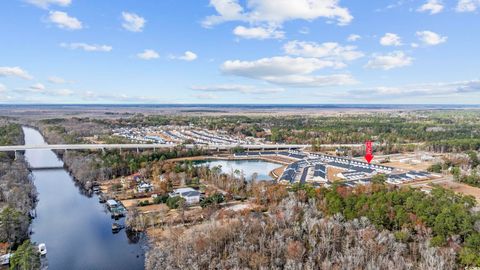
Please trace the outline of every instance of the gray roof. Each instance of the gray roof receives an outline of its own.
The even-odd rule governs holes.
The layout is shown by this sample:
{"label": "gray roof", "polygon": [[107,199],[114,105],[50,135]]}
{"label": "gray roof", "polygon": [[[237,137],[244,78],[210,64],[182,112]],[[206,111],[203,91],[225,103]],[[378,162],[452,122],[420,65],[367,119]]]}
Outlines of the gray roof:
{"label": "gray roof", "polygon": [[181,193],[181,196],[184,197],[193,197],[200,196],[201,193],[197,191],[189,191]]}

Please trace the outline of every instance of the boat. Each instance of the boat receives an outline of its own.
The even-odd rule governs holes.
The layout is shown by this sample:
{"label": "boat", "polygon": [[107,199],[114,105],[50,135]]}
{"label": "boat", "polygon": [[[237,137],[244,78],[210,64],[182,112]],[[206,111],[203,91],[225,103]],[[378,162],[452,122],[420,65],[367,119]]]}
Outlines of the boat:
{"label": "boat", "polygon": [[11,256],[13,255],[9,253],[8,254],[2,255],[0,257],[0,265],[9,265]]}
{"label": "boat", "polygon": [[100,203],[106,203],[107,200],[103,194],[101,194],[98,196],[99,202]]}
{"label": "boat", "polygon": [[123,225],[120,224],[115,222],[115,223],[112,224],[112,232],[115,233],[119,232],[122,228],[123,230]]}
{"label": "boat", "polygon": [[123,211],[119,210],[112,210],[111,213],[111,218],[115,219],[116,220],[117,220],[125,216],[125,213]]}
{"label": "boat", "polygon": [[47,251],[45,243],[42,243],[38,245],[38,250],[40,254],[41,255],[43,256],[47,254]]}

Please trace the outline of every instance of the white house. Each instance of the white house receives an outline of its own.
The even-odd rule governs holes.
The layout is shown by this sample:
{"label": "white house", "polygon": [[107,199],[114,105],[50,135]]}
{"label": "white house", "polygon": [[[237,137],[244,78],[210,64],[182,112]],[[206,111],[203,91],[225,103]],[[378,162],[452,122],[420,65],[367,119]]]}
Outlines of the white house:
{"label": "white house", "polygon": [[200,201],[200,192],[192,188],[180,188],[173,191],[173,192],[169,194],[171,196],[169,197],[174,197],[179,196],[185,199],[186,203],[188,204],[192,204],[199,203]]}
{"label": "white house", "polygon": [[139,193],[148,192],[149,192],[153,190],[153,185],[149,183],[143,182],[141,183],[137,186],[137,190]]}

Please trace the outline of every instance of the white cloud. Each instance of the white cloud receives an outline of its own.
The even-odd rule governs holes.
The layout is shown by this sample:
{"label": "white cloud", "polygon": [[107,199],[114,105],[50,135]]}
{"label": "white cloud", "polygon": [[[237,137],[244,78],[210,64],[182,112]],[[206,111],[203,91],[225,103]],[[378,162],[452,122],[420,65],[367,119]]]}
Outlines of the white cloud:
{"label": "white cloud", "polygon": [[40,83],[36,83],[36,84],[31,85],[29,88],[34,91],[40,92],[45,90],[45,86],[44,85]]}
{"label": "white cloud", "polygon": [[196,54],[190,51],[186,51],[183,55],[179,56],[170,55],[170,59],[176,59],[186,61],[193,61],[197,59],[199,57]]}
{"label": "white cloud", "polygon": [[122,12],[122,16],[123,20],[122,27],[127,30],[133,32],[142,32],[146,22],[146,20],[142,17],[134,13],[126,12]]}
{"label": "white cloud", "polygon": [[393,2],[382,8],[378,8],[374,11],[377,12],[384,12],[389,10],[394,9],[401,7],[408,2],[410,2],[413,0],[397,0]]}
{"label": "white cloud", "polygon": [[430,31],[417,31],[416,34],[420,41],[426,46],[433,46],[438,45],[447,41],[447,37],[446,36],[442,36],[434,32]]}
{"label": "white cloud", "polygon": [[381,97],[390,98],[394,96],[399,97],[403,96],[407,97],[426,96],[426,97],[443,96],[466,95],[474,93],[480,93],[480,80],[472,80],[470,81],[462,81],[443,83],[433,83],[417,84],[394,87],[387,87],[383,86],[363,89],[352,90],[348,92],[348,96],[355,97],[363,97],[368,94],[369,97]]}
{"label": "white cloud", "polygon": [[19,67],[0,67],[0,77],[5,76],[13,76],[25,79],[30,80],[33,78],[30,74]]}
{"label": "white cloud", "polygon": [[459,12],[473,12],[477,10],[480,6],[480,0],[459,0],[457,5],[456,7],[456,11]]}
{"label": "white cloud", "polygon": [[380,44],[384,46],[401,46],[402,44],[401,39],[397,34],[391,33],[386,33],[380,40]]}
{"label": "white cloud", "polygon": [[315,42],[295,41],[291,41],[286,43],[283,48],[286,54],[298,56],[307,57],[320,58],[336,62],[339,68],[345,66],[344,61],[352,61],[359,58],[363,57],[364,55],[361,51],[355,50],[358,49],[354,46],[343,46],[337,43],[333,42],[328,42],[320,44]]}
{"label": "white cloud", "polygon": [[7,91],[7,90],[6,86],[0,83],[0,93],[3,93]]}
{"label": "white cloud", "polygon": [[49,14],[49,19],[52,23],[56,24],[58,28],[72,30],[78,30],[83,28],[82,23],[81,21],[74,17],[70,17],[66,12],[58,11],[50,11]]}
{"label": "white cloud", "polygon": [[198,58],[198,56],[194,53],[190,51],[186,51],[183,56],[179,57],[179,59],[186,61],[192,61]]}
{"label": "white cloud", "polygon": [[347,37],[347,41],[352,42],[354,42],[362,38],[360,37],[362,36],[355,34],[351,34]]}
{"label": "white cloud", "polygon": [[431,15],[436,14],[441,12],[444,8],[444,7],[441,1],[439,0],[426,0],[428,1],[416,10],[419,12],[430,12]]}
{"label": "white cloud", "polygon": [[281,85],[293,87],[303,87],[301,88],[310,87],[315,87],[338,86],[355,84],[358,82],[349,74],[334,74],[332,75],[293,75],[273,77],[267,78],[268,82]]}
{"label": "white cloud", "polygon": [[139,53],[138,52],[137,57],[144,60],[150,60],[159,58],[159,54],[155,51],[150,49],[147,49],[142,52],[143,53]]}
{"label": "white cloud", "polygon": [[63,84],[68,82],[64,79],[60,77],[54,76],[52,76],[48,78],[48,82],[55,84]]}
{"label": "white cloud", "polygon": [[93,91],[85,91],[78,94],[83,100],[90,101],[114,102],[131,103],[147,103],[167,101],[163,98],[152,96],[132,96],[125,94],[118,93],[114,94],[103,94],[97,93]]}
{"label": "white cloud", "polygon": [[353,18],[348,9],[343,7],[339,6],[338,0],[278,0],[274,1],[268,0],[247,0],[245,9],[237,0],[210,0],[210,5],[214,7],[218,14],[207,17],[202,23],[205,27],[210,27],[214,25],[229,21],[241,21],[248,22],[252,24],[263,24],[281,26],[285,21],[301,19],[311,21],[321,17],[329,19],[337,20],[338,24],[343,25],[349,24]]}
{"label": "white cloud", "polygon": [[12,97],[10,96],[4,95],[4,93],[0,92],[0,102],[12,102]]}
{"label": "white cloud", "polygon": [[291,57],[287,56],[277,56],[279,57],[265,58],[253,61],[249,61],[231,60],[224,62],[221,68],[224,73],[256,78],[258,77],[283,76],[293,74],[308,74],[320,69],[331,67],[335,67],[335,63],[331,61],[327,61],[314,58]]}
{"label": "white cloud", "polygon": [[61,43],[60,46],[66,48],[73,49],[71,50],[80,49],[89,52],[110,52],[112,49],[112,47],[107,45],[87,44],[88,43]]}
{"label": "white cloud", "polygon": [[310,29],[307,27],[302,27],[299,31],[300,34],[302,34],[306,35],[310,33]]}
{"label": "white cloud", "polygon": [[45,87],[46,86],[40,83],[37,83],[32,85],[27,88],[21,88],[15,89],[16,94],[17,93],[24,94],[28,94],[27,96],[37,95],[53,97],[57,97],[62,96],[60,97],[72,96],[77,93],[75,91],[68,89],[49,89]]}
{"label": "white cloud", "polygon": [[374,55],[372,59],[367,63],[365,67],[375,69],[379,69],[388,70],[396,68],[408,66],[412,64],[413,58],[407,56],[404,52],[400,51],[396,51],[391,53],[382,55]]}
{"label": "white cloud", "polygon": [[68,89],[58,89],[56,90],[52,90],[48,92],[52,95],[63,96],[71,96],[75,94],[76,93],[72,90]]}
{"label": "white cloud", "polygon": [[286,34],[282,31],[276,30],[275,28],[259,27],[252,27],[248,28],[243,26],[238,26],[232,31],[235,35],[245,39],[257,39],[261,40],[268,39],[280,39],[284,38],[284,34]]}
{"label": "white cloud", "polygon": [[196,91],[211,92],[234,92],[246,94],[272,94],[279,93],[285,91],[283,88],[263,88],[251,85],[226,84],[221,85],[199,86],[192,86],[191,89]]}
{"label": "white cloud", "polygon": [[70,5],[72,1],[70,0],[26,0],[26,2],[41,8],[47,9],[50,5],[56,5],[64,7],[66,7]]}
{"label": "white cloud", "polygon": [[310,58],[283,56],[264,58],[253,61],[248,61],[232,60],[224,62],[221,68],[222,72],[226,74],[244,77],[261,80],[271,83],[283,85],[302,87],[318,87],[330,85],[342,85],[355,83],[355,81],[349,74],[341,74],[322,76],[312,75],[313,72],[327,67],[335,68],[340,66],[335,61],[323,60],[315,58]]}
{"label": "white cloud", "polygon": [[195,94],[191,96],[198,99],[216,99],[220,98],[216,95],[209,93],[202,93],[200,94]]}

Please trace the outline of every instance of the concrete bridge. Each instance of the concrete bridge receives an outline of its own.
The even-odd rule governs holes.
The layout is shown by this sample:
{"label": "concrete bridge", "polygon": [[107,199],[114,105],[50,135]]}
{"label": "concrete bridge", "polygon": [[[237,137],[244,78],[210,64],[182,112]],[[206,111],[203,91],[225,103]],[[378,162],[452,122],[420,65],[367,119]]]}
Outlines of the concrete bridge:
{"label": "concrete bridge", "polygon": [[57,166],[53,166],[37,167],[30,167],[29,165],[29,169],[32,170],[37,170],[35,171],[42,170],[51,170],[64,169],[64,167],[59,165]]}
{"label": "concrete bridge", "polygon": [[238,147],[248,150],[277,150],[300,149],[310,146],[308,145],[273,144],[237,145],[199,145],[187,144],[183,145],[177,144],[72,144],[52,145],[43,144],[39,145],[24,145],[4,146],[0,146],[0,152],[9,152],[31,150],[74,150],[119,149],[169,149],[177,147],[181,147],[189,149],[196,148],[210,150],[229,150]]}
{"label": "concrete bridge", "polygon": [[[239,147],[246,150],[288,150],[303,149],[311,146],[310,145],[300,144],[253,144],[231,145],[214,145],[174,144],[68,144],[54,145],[42,144],[40,145],[24,145],[4,146],[0,146],[0,152],[12,152],[30,150],[93,150],[116,149],[134,149],[138,150],[143,149],[169,149],[179,147],[190,149],[196,148],[208,150],[230,150]],[[326,144],[320,146],[327,147],[362,147],[362,144]]]}

